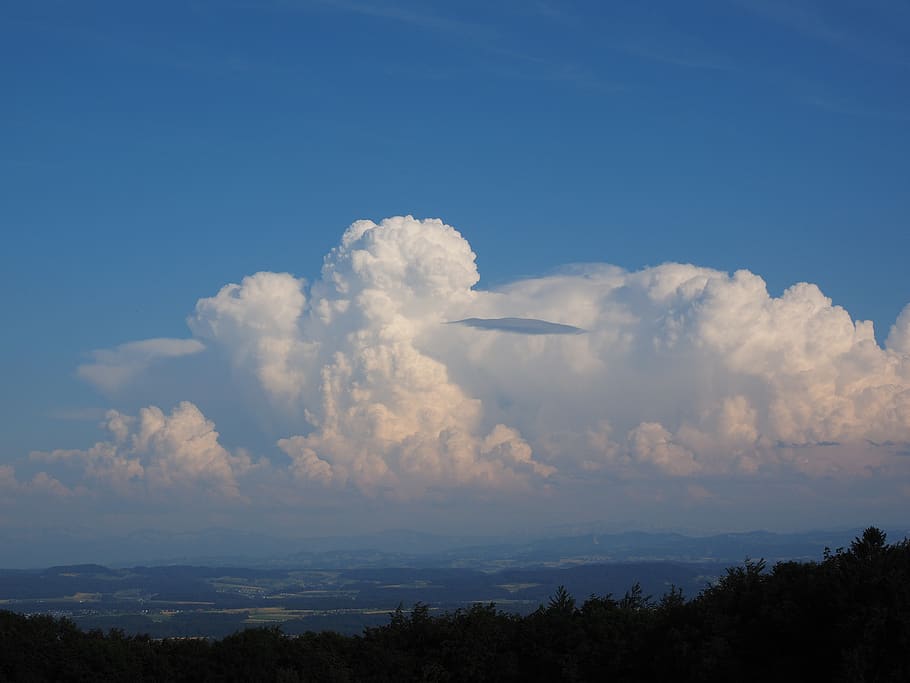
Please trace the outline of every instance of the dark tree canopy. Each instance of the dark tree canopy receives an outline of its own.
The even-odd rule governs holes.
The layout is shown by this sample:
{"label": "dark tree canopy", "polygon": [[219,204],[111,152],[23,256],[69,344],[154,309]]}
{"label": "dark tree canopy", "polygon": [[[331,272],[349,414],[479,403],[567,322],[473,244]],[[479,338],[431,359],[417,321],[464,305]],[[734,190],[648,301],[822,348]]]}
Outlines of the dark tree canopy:
{"label": "dark tree canopy", "polygon": [[483,604],[433,617],[428,605],[418,603],[409,611],[399,608],[385,625],[352,637],[327,632],[288,637],[277,628],[247,629],[221,640],[154,640],[116,630],[84,632],[65,619],[0,612],[0,680],[96,681],[103,680],[156,681],[403,681],[525,681],[529,680],[704,681],[910,681],[910,541],[888,545],[882,531],[870,527],[845,550],[826,551],[821,562],[782,562],[769,569],[761,559],[730,568],[718,582],[688,602],[675,586],[655,601],[636,584],[621,598],[592,595],[579,606],[563,586],[536,611],[524,618],[498,610],[493,604]]}

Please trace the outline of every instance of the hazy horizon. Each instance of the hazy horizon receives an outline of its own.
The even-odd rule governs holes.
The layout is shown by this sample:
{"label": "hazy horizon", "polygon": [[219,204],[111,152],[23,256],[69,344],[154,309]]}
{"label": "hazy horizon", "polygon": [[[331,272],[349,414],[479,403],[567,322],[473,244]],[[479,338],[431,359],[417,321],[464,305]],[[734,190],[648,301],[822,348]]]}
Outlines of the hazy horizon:
{"label": "hazy horizon", "polygon": [[[861,527],[783,532],[760,530],[713,533],[687,533],[676,530],[611,529],[600,523],[505,534],[449,535],[398,529],[366,534],[327,536],[296,536],[213,528],[183,532],[137,529],[122,535],[100,534],[89,529],[46,529],[39,532],[0,530],[0,540],[5,548],[0,570],[38,570],[54,566],[97,565],[112,567],[191,565],[262,567],[266,566],[331,568],[454,567],[494,571],[509,567],[567,567],[588,564],[622,564],[630,562],[717,562],[730,566],[740,564],[746,557],[761,557],[773,563],[783,559],[820,560],[824,549],[844,548],[863,533]],[[910,536],[908,527],[881,527],[893,544]]]}

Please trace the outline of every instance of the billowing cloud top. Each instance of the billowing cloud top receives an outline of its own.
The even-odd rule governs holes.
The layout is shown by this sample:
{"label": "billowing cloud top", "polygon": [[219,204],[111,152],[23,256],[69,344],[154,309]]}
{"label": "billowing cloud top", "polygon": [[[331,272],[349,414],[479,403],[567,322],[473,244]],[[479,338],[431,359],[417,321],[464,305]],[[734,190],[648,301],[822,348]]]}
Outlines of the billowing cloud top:
{"label": "billowing cloud top", "polygon": [[[188,323],[196,337],[225,352],[241,378],[248,377],[276,411],[297,420],[300,428],[277,441],[298,486],[354,487],[366,494],[408,499],[458,488],[523,491],[555,488],[577,478],[777,476],[787,471],[806,476],[907,476],[908,458],[895,455],[910,442],[910,305],[902,312],[882,348],[876,343],[871,322],[855,321],[811,283],[797,283],[779,297],[770,296],[762,278],[745,270],[730,274],[691,265],[670,263],[633,272],[598,264],[580,266],[546,277],[523,280],[492,291],[479,290],[475,255],[459,232],[438,220],[417,220],[408,216],[353,223],[324,261],[320,277],[310,284],[287,273],[260,272],[199,301]],[[129,478],[140,467],[158,483],[177,477],[201,478],[232,492],[246,465],[217,450],[210,436],[201,452],[192,430],[164,429],[171,436],[145,441],[131,432],[100,448],[106,455],[79,457],[108,479]],[[140,415],[140,421],[166,425],[191,410],[185,404],[169,418]],[[190,450],[176,442],[184,436],[195,445]]]}
{"label": "billowing cloud top", "polygon": [[142,409],[136,418],[112,410],[108,412],[103,425],[110,434],[110,440],[98,442],[89,450],[56,450],[49,453],[35,452],[29,457],[39,462],[56,462],[78,465],[92,482],[129,496],[153,494],[183,489],[196,490],[200,487],[216,494],[240,498],[236,476],[252,467],[249,458],[244,454],[232,455],[220,445],[214,426],[193,403],[182,402],[168,415],[155,406]]}

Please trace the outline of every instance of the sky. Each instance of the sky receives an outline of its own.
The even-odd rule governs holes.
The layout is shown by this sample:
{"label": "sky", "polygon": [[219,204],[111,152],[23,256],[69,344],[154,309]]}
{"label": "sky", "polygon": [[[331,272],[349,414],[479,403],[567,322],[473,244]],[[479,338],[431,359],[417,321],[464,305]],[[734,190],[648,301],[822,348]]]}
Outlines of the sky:
{"label": "sky", "polygon": [[444,533],[513,533],[596,521],[614,529],[673,529],[691,532],[906,524],[910,500],[910,157],[910,7],[901,0],[724,0],[639,2],[291,0],[252,2],[29,2],[0,3],[0,283],[5,294],[0,339],[0,531],[78,528],[100,534],[226,528],[296,536],[364,533],[399,527]]}

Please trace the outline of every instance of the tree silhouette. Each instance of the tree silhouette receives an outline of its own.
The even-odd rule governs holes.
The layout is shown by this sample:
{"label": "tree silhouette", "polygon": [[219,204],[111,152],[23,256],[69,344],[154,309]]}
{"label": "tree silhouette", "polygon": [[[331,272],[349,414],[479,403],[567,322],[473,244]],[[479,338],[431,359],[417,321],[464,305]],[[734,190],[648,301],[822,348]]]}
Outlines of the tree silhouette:
{"label": "tree silhouette", "polygon": [[579,607],[565,586],[559,586],[546,604],[524,618],[497,610],[492,603],[435,615],[428,604],[418,603],[407,613],[401,605],[385,624],[352,637],[327,632],[288,637],[278,628],[247,629],[216,642],[194,639],[157,641],[118,630],[81,632],[70,620],[0,611],[0,680],[67,681],[128,680],[133,681],[262,680],[303,681],[469,680],[473,681],[588,680],[763,681],[767,680],[910,681],[910,540],[888,545],[884,532],[870,526],[846,550],[826,551],[820,562],[780,562],[769,570],[763,560],[747,560],[688,602],[675,586],[655,602],[635,583],[621,599],[592,595]]}

